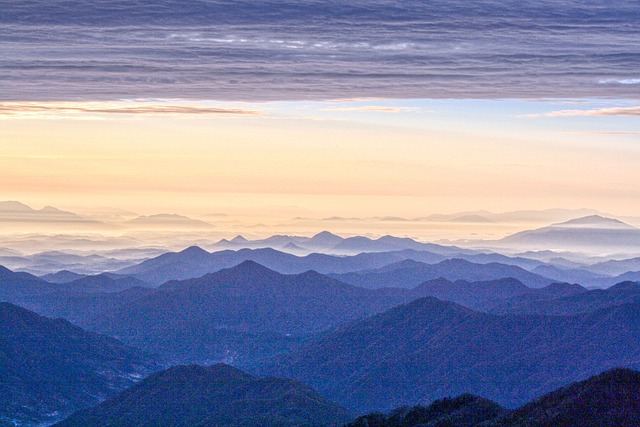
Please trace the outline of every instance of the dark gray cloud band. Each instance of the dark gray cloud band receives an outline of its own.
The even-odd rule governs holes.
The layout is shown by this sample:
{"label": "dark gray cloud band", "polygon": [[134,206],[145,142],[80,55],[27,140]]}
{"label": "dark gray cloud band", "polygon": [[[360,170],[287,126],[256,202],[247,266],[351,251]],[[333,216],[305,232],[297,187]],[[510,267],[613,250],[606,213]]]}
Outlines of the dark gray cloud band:
{"label": "dark gray cloud band", "polygon": [[150,98],[240,100],[302,100],[362,97],[427,98],[498,98],[589,97],[640,98],[640,9],[635,1],[476,1],[413,0],[379,1],[257,1],[97,0],[90,2],[75,0],[0,0],[0,99],[5,101],[52,100],[109,100],[127,98]]}

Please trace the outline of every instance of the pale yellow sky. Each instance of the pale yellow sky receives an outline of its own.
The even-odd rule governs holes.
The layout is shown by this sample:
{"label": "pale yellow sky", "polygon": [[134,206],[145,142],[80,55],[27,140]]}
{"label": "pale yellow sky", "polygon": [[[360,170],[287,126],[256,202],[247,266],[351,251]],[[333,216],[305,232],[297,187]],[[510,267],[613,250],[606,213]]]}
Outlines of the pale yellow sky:
{"label": "pale yellow sky", "polygon": [[[389,215],[410,217],[469,210],[503,211],[520,209],[593,208],[621,215],[638,215],[636,201],[640,199],[640,145],[633,131],[618,135],[574,132],[602,130],[602,124],[586,127],[598,117],[523,117],[531,113],[527,105],[514,112],[507,102],[489,104],[489,111],[457,110],[442,100],[432,109],[422,105],[406,107],[406,100],[390,107],[389,103],[372,100],[338,107],[323,103],[231,105],[232,114],[208,111],[103,112],[103,106],[93,104],[82,111],[51,110],[0,117],[0,200],[20,200],[34,206],[113,206],[143,213],[172,212],[193,215],[221,212],[245,218],[289,218],[303,214],[318,217],[336,215],[361,216]],[[616,129],[629,130],[633,122],[607,122]],[[234,114],[242,110],[260,113],[255,115]]]}

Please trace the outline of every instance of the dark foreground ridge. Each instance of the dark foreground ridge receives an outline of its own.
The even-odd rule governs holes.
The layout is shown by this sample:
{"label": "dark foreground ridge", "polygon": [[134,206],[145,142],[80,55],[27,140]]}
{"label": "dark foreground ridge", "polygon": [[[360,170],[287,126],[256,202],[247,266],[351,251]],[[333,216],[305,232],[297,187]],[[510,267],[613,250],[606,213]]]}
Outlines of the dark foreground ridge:
{"label": "dark foreground ridge", "polygon": [[401,407],[388,414],[374,413],[360,417],[345,427],[412,427],[416,426],[449,427],[545,427],[553,426],[574,427],[631,427],[640,425],[640,372],[621,368],[611,370],[552,392],[514,411],[509,412],[492,401],[468,394],[453,398],[441,399],[428,406]]}
{"label": "dark foreground ridge", "polygon": [[56,426],[62,427],[153,426],[176,427],[180,426],[189,427],[207,426],[228,427],[234,426],[251,427],[340,426],[353,417],[345,409],[323,398],[310,388],[294,380],[275,378],[257,378],[225,364],[218,364],[210,367],[196,365],[178,366],[154,374],[117,396],[91,409],[78,412]]}
{"label": "dark foreground ridge", "polygon": [[473,427],[507,413],[506,409],[494,402],[471,394],[464,394],[454,398],[446,398],[436,401],[428,406],[401,407],[388,414],[374,413],[360,417],[345,427],[412,427],[416,426],[465,427]]}
{"label": "dark foreground ridge", "polygon": [[537,427],[549,426],[618,427],[631,427],[640,425],[640,372],[627,369],[617,368],[549,393],[534,401],[518,409],[509,415],[490,424],[491,427],[514,427],[518,426]]}
{"label": "dark foreground ridge", "polygon": [[440,399],[427,406],[400,407],[387,414],[373,413],[359,417],[350,423],[343,424],[352,416],[339,406],[320,397],[315,391],[293,380],[276,378],[258,378],[225,364],[218,364],[210,367],[195,365],[179,366],[154,374],[129,389],[93,408],[78,412],[55,426],[62,427],[90,426],[94,427],[123,426],[131,427],[152,426],[180,427],[231,426],[254,427],[324,426],[367,427],[543,427],[553,426],[574,427],[634,427],[640,425],[640,372],[621,368],[614,369],[556,390],[511,412],[490,400],[470,394],[463,394],[457,397]]}

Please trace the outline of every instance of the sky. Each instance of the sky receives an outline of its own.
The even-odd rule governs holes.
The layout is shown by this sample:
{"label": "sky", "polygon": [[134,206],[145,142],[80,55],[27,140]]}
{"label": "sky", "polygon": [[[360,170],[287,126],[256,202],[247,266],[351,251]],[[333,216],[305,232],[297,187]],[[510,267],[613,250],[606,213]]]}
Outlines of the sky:
{"label": "sky", "polygon": [[369,2],[269,1],[140,1],[97,0],[93,2],[24,0],[19,2],[0,0],[0,182],[0,200],[20,200],[35,207],[50,205],[88,210],[108,206],[148,213],[169,212],[200,216],[223,214],[254,221],[333,216],[365,217],[389,215],[407,217],[475,210],[503,211],[523,209],[590,208],[619,215],[636,215],[640,190],[640,9],[634,1],[593,2],[561,1],[373,1]]}

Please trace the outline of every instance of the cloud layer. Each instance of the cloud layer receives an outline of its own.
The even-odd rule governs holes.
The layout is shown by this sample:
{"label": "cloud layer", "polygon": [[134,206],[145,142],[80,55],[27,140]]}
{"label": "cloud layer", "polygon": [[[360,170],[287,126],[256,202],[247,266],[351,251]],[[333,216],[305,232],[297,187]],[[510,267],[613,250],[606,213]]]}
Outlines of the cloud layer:
{"label": "cloud layer", "polygon": [[633,107],[619,107],[609,108],[589,109],[581,110],[573,109],[553,111],[548,113],[531,115],[528,117],[610,117],[614,116],[621,117],[640,117],[640,106],[635,106]]}
{"label": "cloud layer", "polygon": [[88,103],[72,102],[5,102],[0,104],[0,116],[19,117],[25,118],[32,117],[57,117],[61,116],[90,115],[100,116],[107,115],[115,115],[190,116],[235,115],[256,115],[260,113],[253,110],[214,107],[198,105],[173,104],[145,102],[92,102]]}
{"label": "cloud layer", "polygon": [[222,1],[218,0],[93,0],[23,0],[3,3],[0,18],[0,101],[50,100],[106,100],[134,98],[245,100],[311,100],[360,97],[436,98],[628,97],[640,79],[640,54],[637,39],[640,29],[640,13],[635,0],[595,1],[586,2],[549,0],[509,2],[492,0],[464,1],[385,0],[328,2],[315,0]]}

